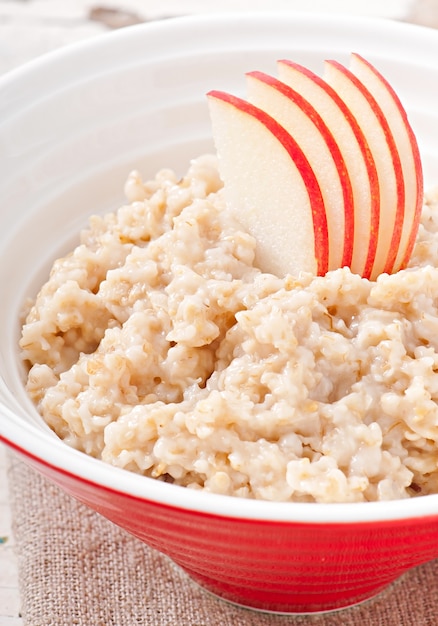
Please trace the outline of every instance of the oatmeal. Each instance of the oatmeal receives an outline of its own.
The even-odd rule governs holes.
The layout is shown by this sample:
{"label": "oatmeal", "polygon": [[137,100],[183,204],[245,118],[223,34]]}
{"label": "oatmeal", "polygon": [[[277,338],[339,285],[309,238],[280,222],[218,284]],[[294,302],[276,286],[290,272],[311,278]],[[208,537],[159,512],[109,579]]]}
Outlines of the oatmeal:
{"label": "oatmeal", "polygon": [[254,264],[255,241],[226,210],[215,158],[207,156],[194,160],[182,181],[170,171],[160,171],[154,180],[144,183],[135,171],[126,182],[127,205],[103,217],[93,216],[72,254],[55,262],[51,275],[27,313],[20,343],[23,357],[29,366],[27,389],[48,425],[70,446],[118,467],[190,488],[243,497],[279,501],[353,502],[396,499],[438,492],[438,196],[427,196],[417,242],[409,269],[370,282],[344,268],[320,277],[309,275],[279,277],[261,272]]}

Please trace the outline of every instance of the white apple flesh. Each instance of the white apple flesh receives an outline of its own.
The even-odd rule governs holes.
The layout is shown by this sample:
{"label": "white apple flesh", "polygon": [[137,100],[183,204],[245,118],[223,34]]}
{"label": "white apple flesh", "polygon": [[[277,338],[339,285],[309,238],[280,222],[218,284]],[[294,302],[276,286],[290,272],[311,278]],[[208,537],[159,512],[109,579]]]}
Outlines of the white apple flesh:
{"label": "white apple flesh", "polygon": [[404,220],[400,243],[395,263],[395,269],[405,267],[410,259],[417,235],[423,203],[423,176],[421,158],[417,141],[406,112],[395,90],[376,68],[368,61],[358,54],[352,53],[349,68],[353,73],[373,95],[383,112],[392,132],[400,156],[405,188],[405,205]]}
{"label": "white apple flesh", "polygon": [[380,212],[380,192],[376,165],[364,133],[353,114],[332,87],[319,76],[307,68],[288,60],[279,60],[278,65],[278,78],[306,98],[319,113],[333,133],[350,175],[354,204],[354,223],[355,227],[351,267],[352,271],[366,278],[375,278],[379,272],[374,266],[378,241]]}
{"label": "white apple flesh", "polygon": [[323,199],[317,179],[308,161],[299,145],[279,123],[264,111],[242,99],[220,91],[212,91],[207,94],[214,138],[228,207],[242,225],[256,239],[256,263],[264,271],[283,276],[289,273],[298,276],[302,271],[322,275],[327,272],[329,255],[327,218]]}
{"label": "white apple flesh", "polygon": [[371,93],[358,79],[354,74],[341,64],[336,61],[325,61],[324,78],[336,91],[348,107],[362,128],[372,153],[377,169],[379,179],[380,199],[380,218],[378,242],[375,261],[372,273],[374,277],[384,272],[391,273],[397,270],[396,259],[400,244],[404,218],[405,195],[403,174],[400,157],[396,144],[387,120],[382,110]]}
{"label": "white apple flesh", "polygon": [[321,116],[311,104],[300,94],[284,83],[262,72],[251,72],[246,75],[247,81],[247,97],[249,101],[267,113],[280,123],[298,143],[311,164],[320,187],[327,213],[329,241],[329,270],[351,265],[352,259],[354,235],[354,212],[352,186],[344,159],[331,131]]}

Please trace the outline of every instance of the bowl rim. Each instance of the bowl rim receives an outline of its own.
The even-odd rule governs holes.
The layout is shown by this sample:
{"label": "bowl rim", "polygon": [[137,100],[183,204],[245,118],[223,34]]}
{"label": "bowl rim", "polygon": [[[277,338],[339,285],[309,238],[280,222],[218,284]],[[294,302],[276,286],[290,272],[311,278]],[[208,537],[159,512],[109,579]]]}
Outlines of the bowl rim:
{"label": "bowl rim", "polygon": [[[96,34],[81,40],[71,42],[53,50],[47,51],[0,75],[0,89],[8,88],[16,81],[33,75],[42,70],[45,74],[47,65],[62,63],[82,53],[87,54],[103,47],[108,48],[128,42],[134,38],[142,39],[142,33],[146,30],[151,34],[166,31],[180,33],[189,27],[200,29],[214,24],[213,32],[224,26],[250,24],[266,27],[269,21],[279,24],[286,22],[300,23],[302,27],[309,24],[325,26],[329,25],[352,29],[356,28],[378,39],[379,34],[383,33],[399,36],[402,44],[406,35],[417,34],[425,45],[438,44],[437,29],[421,24],[416,24],[387,17],[363,16],[341,12],[318,11],[317,13],[310,11],[293,9],[289,11],[262,10],[251,13],[240,11],[216,11],[209,13],[192,14],[177,16],[131,25],[108,32]],[[431,66],[434,67],[433,57],[426,54]]]}
{"label": "bowl rim", "polygon": [[[182,487],[137,474],[112,466],[69,447],[60,440],[59,445],[53,446],[54,436],[35,428],[23,428],[19,425],[23,438],[22,443],[18,443],[17,437],[10,438],[0,432],[0,440],[35,468],[35,462],[41,472],[53,480],[53,475],[58,474],[91,486],[96,486],[108,493],[121,494],[126,497],[192,513],[223,518],[267,522],[344,525],[349,524],[383,525],[424,519],[438,520],[438,494],[387,501],[343,503],[318,503],[282,502],[241,498]],[[47,452],[43,456],[39,451],[38,443]]]}
{"label": "bowl rim", "polygon": [[[16,451],[52,469],[110,491],[180,509],[223,517],[273,522],[336,523],[381,523],[438,516],[438,494],[407,499],[381,502],[321,504],[317,503],[276,502],[239,498],[183,488],[129,472],[106,464],[68,447],[59,440],[59,445],[53,446],[54,437],[30,424],[24,424],[9,407],[1,402],[0,440]],[[433,67],[436,56],[430,54],[430,48],[438,49],[438,32],[431,28],[385,18],[367,17],[328,13],[314,13],[303,11],[262,11],[250,14],[243,12],[222,12],[175,17],[136,25],[73,43],[47,53],[12,70],[0,77],[0,97],[3,91],[10,98],[24,102],[26,91],[19,93],[29,77],[45,76],[44,87],[55,82],[57,73],[46,70],[61,68],[72,59],[92,57],[96,51],[104,57],[104,50],[117,49],[128,43],[132,46],[143,37],[145,32],[159,36],[165,33],[169,36],[194,29],[198,32],[207,28],[216,33],[232,25],[266,27],[268,21],[275,25],[286,22],[295,28],[303,29],[307,26],[325,28],[329,25],[342,29],[358,29],[377,40],[383,36],[396,38],[406,46],[406,37],[417,37],[425,52],[429,50],[429,56],[421,53]],[[69,76],[70,80],[81,71],[78,63],[75,71]]]}

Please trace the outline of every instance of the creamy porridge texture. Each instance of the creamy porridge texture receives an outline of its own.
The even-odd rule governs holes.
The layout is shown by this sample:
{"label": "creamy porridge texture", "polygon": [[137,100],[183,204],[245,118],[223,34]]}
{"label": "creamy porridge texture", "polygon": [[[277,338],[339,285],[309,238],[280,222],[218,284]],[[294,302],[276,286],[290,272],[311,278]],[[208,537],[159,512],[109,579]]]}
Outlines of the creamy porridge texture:
{"label": "creamy porridge texture", "polygon": [[127,205],[103,217],[93,216],[72,254],[58,261],[25,318],[20,345],[29,369],[27,389],[47,423],[67,444],[115,466],[191,488],[244,497],[283,501],[354,502],[393,499],[438,492],[438,196],[427,195],[417,242],[409,268],[371,283],[343,267],[320,278],[307,274],[282,278],[263,273],[254,265],[255,241],[226,210],[215,157],[205,156],[194,160],[182,181],[170,171],[160,171],[154,180],[144,183],[137,172],[131,174],[126,184]]}

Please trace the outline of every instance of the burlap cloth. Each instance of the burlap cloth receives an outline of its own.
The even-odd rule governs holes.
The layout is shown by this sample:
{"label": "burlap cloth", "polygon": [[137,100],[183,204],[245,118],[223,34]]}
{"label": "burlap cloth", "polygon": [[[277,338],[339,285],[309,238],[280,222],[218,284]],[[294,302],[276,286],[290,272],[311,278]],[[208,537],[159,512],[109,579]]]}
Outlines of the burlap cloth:
{"label": "burlap cloth", "polygon": [[144,545],[84,506],[75,501],[16,459],[12,457],[9,473],[13,525],[18,559],[24,626],[296,626],[306,624],[320,626],[415,626],[438,625],[438,561],[424,565],[406,574],[378,597],[359,606],[337,613],[308,617],[288,617],[263,614],[235,607],[217,599],[201,589],[166,557]]}

